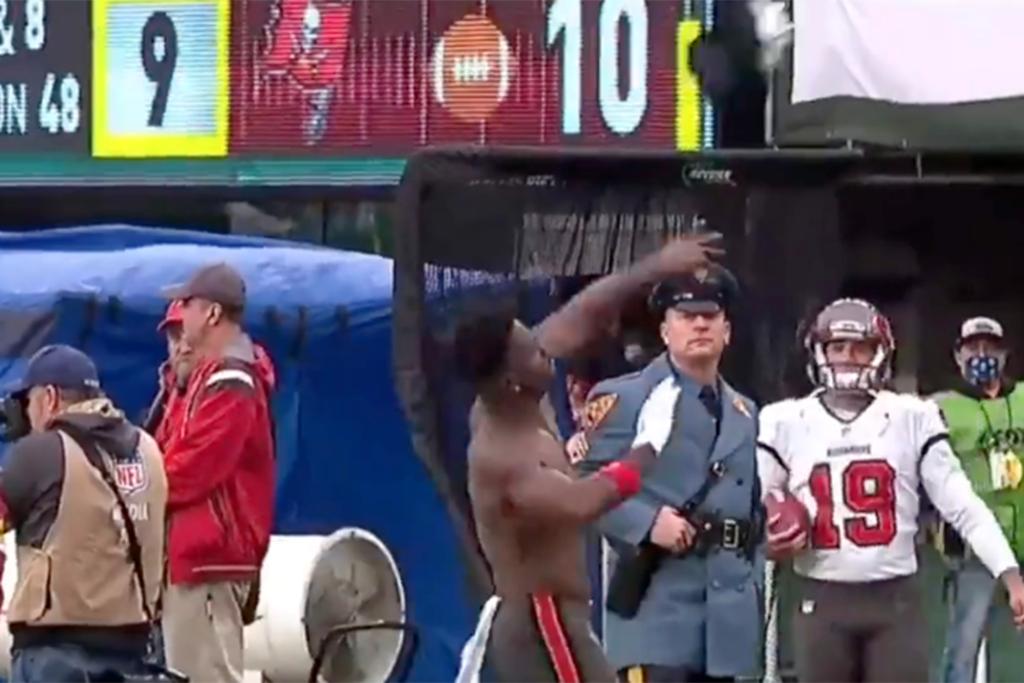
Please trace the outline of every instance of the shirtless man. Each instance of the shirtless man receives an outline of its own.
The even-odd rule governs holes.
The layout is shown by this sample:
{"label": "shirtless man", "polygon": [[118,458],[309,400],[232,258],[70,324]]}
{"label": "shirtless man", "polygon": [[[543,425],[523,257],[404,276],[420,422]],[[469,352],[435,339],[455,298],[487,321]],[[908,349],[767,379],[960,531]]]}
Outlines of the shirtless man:
{"label": "shirtless man", "polygon": [[635,264],[629,271],[596,281],[531,332],[511,314],[491,313],[461,325],[456,335],[455,350],[459,372],[479,390],[472,412],[469,454],[469,491],[482,549],[492,569],[496,593],[481,617],[481,625],[466,651],[486,643],[486,660],[492,671],[504,681],[616,681],[616,677],[590,627],[590,587],[585,563],[584,526],[640,489],[641,472],[653,462],[671,431],[671,418],[642,412],[632,450],[623,458],[582,479],[575,478],[553,423],[545,415],[541,405],[554,376],[551,358],[566,358],[591,344],[629,299],[640,294],[647,285],[703,267],[723,251],[709,244],[719,237],[713,234],[674,240],[657,253]]}

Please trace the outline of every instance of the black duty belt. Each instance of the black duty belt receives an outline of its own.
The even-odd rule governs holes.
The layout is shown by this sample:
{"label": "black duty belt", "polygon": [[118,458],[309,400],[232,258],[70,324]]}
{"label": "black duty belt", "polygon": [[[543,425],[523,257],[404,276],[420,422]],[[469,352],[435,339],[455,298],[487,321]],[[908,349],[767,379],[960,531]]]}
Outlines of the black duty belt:
{"label": "black duty belt", "polygon": [[749,520],[741,520],[729,518],[715,518],[693,515],[690,520],[697,530],[697,536],[694,549],[698,554],[705,554],[713,549],[740,551],[747,551],[754,541],[754,527]]}
{"label": "black duty belt", "polygon": [[[751,486],[752,506],[751,513],[757,523],[701,513],[698,509],[716,483],[722,479],[726,472],[726,466],[721,460],[710,464],[708,474],[697,491],[677,511],[691,523],[697,531],[695,543],[687,552],[692,551],[699,555],[705,555],[714,548],[733,551],[752,561],[760,538],[761,522],[761,509],[758,486]],[[621,550],[608,587],[606,603],[609,610],[626,619],[634,618],[653,576],[662,561],[670,554],[650,542],[642,542],[635,551],[628,547]]]}

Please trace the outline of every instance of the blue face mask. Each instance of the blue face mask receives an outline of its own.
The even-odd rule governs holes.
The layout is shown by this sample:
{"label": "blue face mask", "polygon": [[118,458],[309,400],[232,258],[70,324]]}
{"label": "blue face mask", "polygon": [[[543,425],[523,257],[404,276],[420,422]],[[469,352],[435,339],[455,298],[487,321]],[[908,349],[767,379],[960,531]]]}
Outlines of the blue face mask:
{"label": "blue face mask", "polygon": [[978,386],[985,386],[998,379],[1001,371],[1001,364],[999,359],[993,356],[983,355],[968,357],[965,366],[965,378],[972,384]]}

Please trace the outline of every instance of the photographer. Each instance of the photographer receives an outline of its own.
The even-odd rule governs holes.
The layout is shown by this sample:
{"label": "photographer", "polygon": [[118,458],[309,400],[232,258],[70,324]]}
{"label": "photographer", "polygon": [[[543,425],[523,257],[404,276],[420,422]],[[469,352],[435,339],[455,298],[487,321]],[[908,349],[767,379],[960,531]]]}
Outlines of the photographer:
{"label": "photographer", "polygon": [[123,415],[101,392],[95,365],[85,354],[69,346],[55,345],[43,348],[30,359],[24,376],[7,398],[8,438],[22,437],[10,449],[0,479],[0,526],[15,530],[18,556],[18,580],[6,614],[13,638],[11,681],[115,680],[118,675],[143,675],[150,646],[152,612],[160,591],[164,552],[164,523],[167,489],[162,457],[154,440],[125,420]]}

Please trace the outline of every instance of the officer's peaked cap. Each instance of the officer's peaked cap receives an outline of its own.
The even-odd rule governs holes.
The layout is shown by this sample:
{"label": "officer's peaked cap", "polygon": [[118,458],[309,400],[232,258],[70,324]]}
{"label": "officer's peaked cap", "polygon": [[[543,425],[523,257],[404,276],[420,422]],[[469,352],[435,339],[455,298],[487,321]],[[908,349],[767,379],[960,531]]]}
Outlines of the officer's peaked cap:
{"label": "officer's peaked cap", "polygon": [[717,264],[710,264],[683,275],[664,280],[655,285],[648,300],[651,310],[661,316],[670,308],[696,313],[725,311],[728,315],[731,306],[739,296],[739,284],[734,275],[726,268]]}

